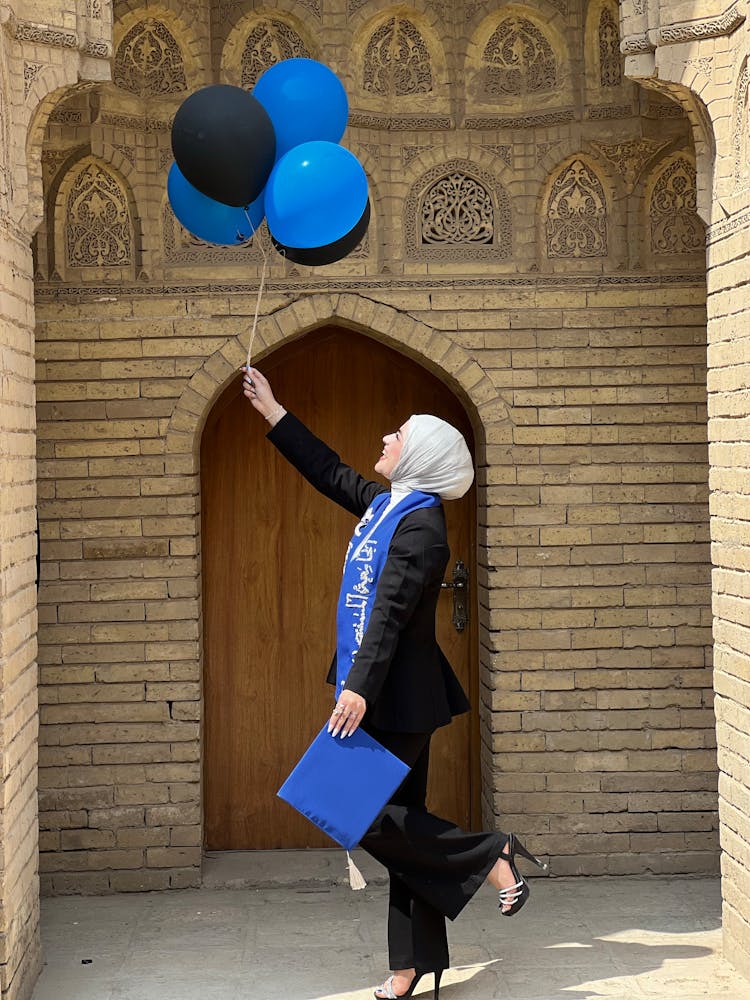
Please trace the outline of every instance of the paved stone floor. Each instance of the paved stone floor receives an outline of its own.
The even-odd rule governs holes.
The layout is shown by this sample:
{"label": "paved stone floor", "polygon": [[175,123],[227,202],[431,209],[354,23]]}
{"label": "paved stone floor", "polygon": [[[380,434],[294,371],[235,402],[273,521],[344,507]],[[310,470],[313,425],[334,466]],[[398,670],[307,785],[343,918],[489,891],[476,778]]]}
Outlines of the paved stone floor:
{"label": "paved stone floor", "polygon": [[[204,889],[85,898],[67,897],[42,900],[42,932],[45,966],[33,1000],[364,1000],[387,972],[384,930],[386,891],[379,870],[366,890],[354,893],[338,879],[344,863],[341,852],[279,852],[272,856],[255,855],[251,868],[207,869]],[[485,887],[449,930],[453,965],[442,981],[441,1000],[584,1000],[603,997],[612,1000],[750,1000],[750,984],[721,958],[720,897],[718,878],[651,878],[557,879],[539,877],[532,880],[532,898],[512,920],[499,916],[494,892]],[[431,977],[422,983],[415,996],[431,996]],[[282,860],[284,876],[273,870]]]}

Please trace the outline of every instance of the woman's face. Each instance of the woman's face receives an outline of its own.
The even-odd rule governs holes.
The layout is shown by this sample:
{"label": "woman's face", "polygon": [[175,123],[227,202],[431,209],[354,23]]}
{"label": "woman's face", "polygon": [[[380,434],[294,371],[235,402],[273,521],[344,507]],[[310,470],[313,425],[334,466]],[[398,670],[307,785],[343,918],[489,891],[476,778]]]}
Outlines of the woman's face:
{"label": "woman's face", "polygon": [[408,420],[398,430],[383,437],[384,446],[381,455],[376,463],[374,467],[375,471],[390,479],[392,473],[400,458],[408,427]]}

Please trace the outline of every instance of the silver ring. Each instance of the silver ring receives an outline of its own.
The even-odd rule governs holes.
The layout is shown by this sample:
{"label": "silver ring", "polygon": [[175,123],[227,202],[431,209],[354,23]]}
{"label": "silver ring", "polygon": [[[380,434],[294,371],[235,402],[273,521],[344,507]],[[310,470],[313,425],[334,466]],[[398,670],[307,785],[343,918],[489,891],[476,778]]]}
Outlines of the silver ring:
{"label": "silver ring", "polygon": [[333,714],[336,715],[340,715],[343,713],[343,709],[339,707],[335,709]]}

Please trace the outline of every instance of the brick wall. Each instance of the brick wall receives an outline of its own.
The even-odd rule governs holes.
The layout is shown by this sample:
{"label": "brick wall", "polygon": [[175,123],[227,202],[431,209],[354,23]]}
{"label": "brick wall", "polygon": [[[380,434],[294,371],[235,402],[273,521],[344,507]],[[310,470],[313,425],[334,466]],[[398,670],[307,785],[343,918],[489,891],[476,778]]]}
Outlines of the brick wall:
{"label": "brick wall", "polygon": [[[45,316],[37,330],[40,417],[50,431],[38,444],[44,569],[40,598],[40,626],[45,636],[39,660],[44,739],[40,754],[40,818],[43,871],[55,871],[54,889],[88,892],[179,887],[195,883],[200,856],[199,754],[198,729],[200,686],[198,627],[197,502],[190,479],[165,476],[164,433],[167,419],[197,360],[185,357],[181,326],[190,323],[184,301],[108,303],[78,311],[53,310],[65,318]],[[206,345],[216,346],[226,337],[209,338]]]}
{"label": "brick wall", "polygon": [[[581,286],[424,293],[399,292],[398,309],[354,296],[319,296],[328,306],[268,299],[274,314],[259,328],[268,345],[316,324],[315,311],[349,325],[354,314],[374,333],[430,362],[461,352],[451,363],[494,387],[498,403],[475,401],[486,444],[481,463],[480,551],[484,788],[488,823],[528,834],[536,849],[552,855],[556,872],[706,871],[716,867],[716,770],[710,660],[704,289],[701,283],[627,289],[587,287]],[[244,355],[227,335],[250,299],[211,297],[38,306],[39,486],[44,577],[40,594],[42,871],[49,891],[97,891],[191,885],[199,878],[201,831],[199,776],[200,676],[197,441],[211,402]]]}

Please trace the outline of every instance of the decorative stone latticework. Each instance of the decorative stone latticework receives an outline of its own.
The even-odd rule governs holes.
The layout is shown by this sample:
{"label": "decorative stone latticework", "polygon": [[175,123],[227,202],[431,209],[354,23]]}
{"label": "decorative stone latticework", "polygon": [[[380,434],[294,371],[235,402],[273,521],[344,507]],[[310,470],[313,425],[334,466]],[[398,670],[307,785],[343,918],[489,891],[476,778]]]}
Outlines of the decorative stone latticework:
{"label": "decorative stone latticework", "polygon": [[546,255],[551,258],[605,257],[608,251],[607,234],[607,206],[603,185],[593,169],[581,159],[572,162],[557,176],[552,185],[547,203],[545,232],[546,238]]}
{"label": "decorative stone latticework", "polygon": [[24,96],[27,97],[35,81],[39,74],[44,68],[44,64],[38,63],[34,63],[24,62]]}
{"label": "decorative stone latticework", "polygon": [[502,144],[498,145],[484,145],[483,148],[495,154],[509,167],[512,165],[512,159],[513,153],[512,146],[507,144]]}
{"label": "decorative stone latticework", "polygon": [[289,24],[281,20],[272,18],[265,18],[255,23],[247,35],[241,57],[241,85],[250,91],[262,73],[273,64],[286,59],[299,58],[312,58],[311,54],[303,40]]}
{"label": "decorative stone latticework", "polygon": [[743,64],[738,78],[734,101],[732,121],[732,142],[734,166],[733,177],[735,193],[742,193],[750,187],[750,74],[747,58]]}
{"label": "decorative stone latticework", "polygon": [[598,29],[599,57],[599,81],[602,88],[619,86],[622,81],[621,61],[619,46],[619,30],[615,13],[609,6],[604,6],[601,12]]}
{"label": "decorative stone latticework", "polygon": [[89,161],[76,168],[75,178],[68,192],[65,207],[65,245],[66,263],[69,268],[104,267],[119,267],[133,263],[132,230],[126,194],[111,172],[98,162]]}
{"label": "decorative stone latticework", "polygon": [[155,97],[184,92],[187,88],[183,56],[178,44],[166,25],[157,19],[149,17],[138,23],[124,36],[115,54],[114,69],[114,81],[119,87],[140,97]]}
{"label": "decorative stone latticework", "polygon": [[484,98],[491,101],[499,97],[527,95],[554,90],[558,80],[557,61],[552,47],[541,28],[525,17],[513,16],[502,20],[488,42],[482,55],[484,66],[481,81],[481,88]]}
{"label": "decorative stone latticework", "polygon": [[405,201],[404,218],[406,251],[411,258],[439,260],[459,260],[509,257],[512,251],[512,230],[510,201],[504,189],[486,173],[470,161],[455,160],[435,167],[417,180]]}
{"label": "decorative stone latticework", "polygon": [[684,157],[678,157],[661,170],[654,184],[650,195],[649,212],[652,253],[657,254],[685,254],[702,250],[705,246],[705,227],[696,213],[696,173],[694,165]]}
{"label": "decorative stone latticework", "polygon": [[403,97],[416,94],[429,94],[433,89],[433,83],[430,53],[416,25],[408,19],[393,16],[380,25],[371,36],[365,51],[362,73],[362,88],[364,92],[382,97]]}
{"label": "decorative stone latticework", "polygon": [[455,171],[443,176],[433,183],[423,196],[421,205],[419,239],[422,246],[439,245],[492,244],[494,236],[494,215],[492,199],[487,189],[471,176],[461,171]]}

